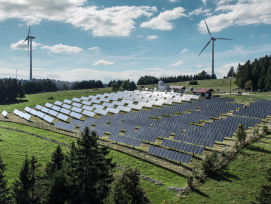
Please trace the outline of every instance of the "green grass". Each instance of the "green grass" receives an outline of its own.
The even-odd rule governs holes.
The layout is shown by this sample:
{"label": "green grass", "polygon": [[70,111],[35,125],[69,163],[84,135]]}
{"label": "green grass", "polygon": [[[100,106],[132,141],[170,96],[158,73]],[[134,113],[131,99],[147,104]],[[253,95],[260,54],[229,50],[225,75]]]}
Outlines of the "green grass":
{"label": "green grass", "polygon": [[255,195],[258,195],[262,183],[269,183],[265,178],[266,174],[267,176],[266,169],[270,167],[271,157],[271,134],[264,136],[257,141],[250,143],[237,154],[234,157],[231,162],[230,162],[217,173],[211,176],[206,180],[202,183],[198,185],[195,191],[193,191],[183,198],[176,203],[244,203],[248,203],[255,200]]}
{"label": "green grass", "polygon": [[[57,144],[41,139],[35,137],[27,134],[9,130],[4,129],[0,129],[1,136],[0,137],[1,141],[0,142],[0,153],[3,158],[3,162],[7,164],[7,169],[5,173],[10,186],[14,180],[18,178],[19,172],[21,168],[26,155],[28,155],[28,158],[32,157],[32,154],[36,156],[39,163],[41,163],[44,167],[46,163],[50,160],[52,152],[54,151],[57,146]],[[69,148],[63,147],[61,148],[65,151]]]}

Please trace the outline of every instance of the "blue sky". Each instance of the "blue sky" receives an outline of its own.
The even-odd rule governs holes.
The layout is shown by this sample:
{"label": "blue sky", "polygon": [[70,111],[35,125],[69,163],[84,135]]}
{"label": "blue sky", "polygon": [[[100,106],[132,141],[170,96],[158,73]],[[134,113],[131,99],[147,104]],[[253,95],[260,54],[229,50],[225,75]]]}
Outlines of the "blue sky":
{"label": "blue sky", "polygon": [[81,0],[0,0],[0,35],[1,43],[0,78],[7,77],[15,77],[18,69],[18,79],[29,79],[30,58],[27,52],[27,41],[22,44],[28,33],[29,23],[31,19],[31,29],[30,36],[34,36],[33,45],[33,78],[49,78],[67,81],[78,81],[94,79],[101,79],[105,83],[115,79],[128,79],[137,81],[140,76],[149,75],[158,77],[196,74],[203,70],[211,74],[211,59],[212,48],[211,43],[198,58],[198,55],[210,39],[203,19],[205,19],[211,32],[214,37],[228,38],[235,39],[231,41],[221,40],[215,41],[215,72],[218,78],[222,78],[228,71],[231,66],[235,67],[240,63],[271,54],[271,0],[195,0],[191,1],[185,0],[116,0],[112,1],[106,0],[93,1]]}

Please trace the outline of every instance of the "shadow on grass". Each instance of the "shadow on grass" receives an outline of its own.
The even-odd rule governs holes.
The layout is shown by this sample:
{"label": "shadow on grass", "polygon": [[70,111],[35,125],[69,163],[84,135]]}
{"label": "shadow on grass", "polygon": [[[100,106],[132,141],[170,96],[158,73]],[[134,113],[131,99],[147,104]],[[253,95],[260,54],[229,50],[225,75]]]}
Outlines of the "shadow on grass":
{"label": "shadow on grass", "polygon": [[17,104],[27,102],[29,101],[27,99],[23,100],[19,99],[21,100],[12,101],[8,101],[4,103],[0,103],[2,105],[8,105]]}
{"label": "shadow on grass", "polygon": [[210,174],[209,178],[217,181],[219,181],[217,182],[224,181],[232,183],[233,181],[231,180],[239,180],[241,179],[237,176],[230,173],[226,171],[220,170],[222,171],[214,172],[211,176]]}
{"label": "shadow on grass", "polygon": [[265,153],[269,153],[270,155],[271,151],[258,147],[253,146],[249,145],[247,145],[246,148],[252,151],[255,151]]}
{"label": "shadow on grass", "polygon": [[194,188],[192,191],[198,194],[207,198],[210,198],[208,195],[199,190]]}

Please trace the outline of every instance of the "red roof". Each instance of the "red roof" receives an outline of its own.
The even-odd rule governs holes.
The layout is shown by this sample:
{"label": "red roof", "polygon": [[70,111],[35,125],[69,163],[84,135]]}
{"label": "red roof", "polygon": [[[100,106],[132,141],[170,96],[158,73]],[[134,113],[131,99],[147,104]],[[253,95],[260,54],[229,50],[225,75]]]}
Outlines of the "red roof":
{"label": "red roof", "polygon": [[213,89],[205,88],[200,88],[196,90],[191,91],[193,92],[198,93],[205,93],[215,91]]}

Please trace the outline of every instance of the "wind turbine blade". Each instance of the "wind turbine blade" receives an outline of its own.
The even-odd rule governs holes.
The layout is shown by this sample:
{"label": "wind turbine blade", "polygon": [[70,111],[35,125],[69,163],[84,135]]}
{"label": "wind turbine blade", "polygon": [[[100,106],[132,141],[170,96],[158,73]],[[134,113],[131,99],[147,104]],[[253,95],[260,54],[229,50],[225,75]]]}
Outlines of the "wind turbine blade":
{"label": "wind turbine blade", "polygon": [[209,44],[211,42],[211,38],[209,41],[203,49],[198,56],[200,55]]}
{"label": "wind turbine blade", "polygon": [[222,38],[216,38],[214,39],[225,40],[232,40],[234,39]]}
{"label": "wind turbine blade", "polygon": [[206,22],[205,19],[204,19],[208,32],[211,38],[212,38],[212,36],[210,32]]}
{"label": "wind turbine blade", "polygon": [[28,38],[28,37],[22,42],[24,43]]}
{"label": "wind turbine blade", "polygon": [[31,22],[30,20],[29,30],[28,37],[30,34],[30,30]]}

